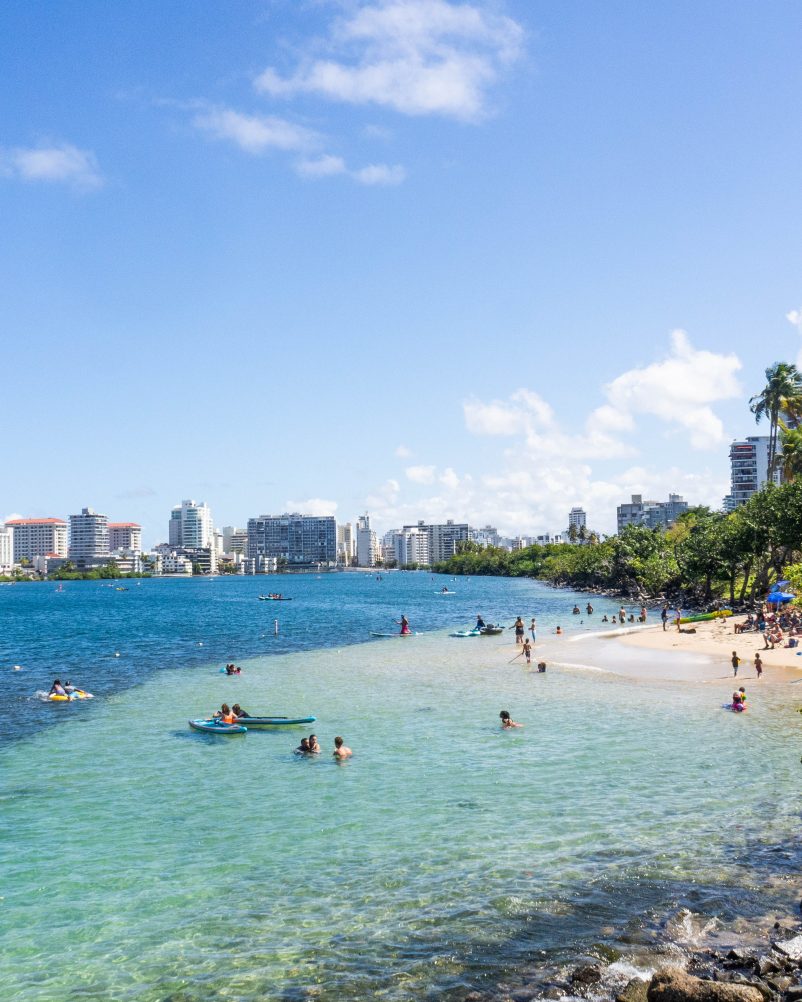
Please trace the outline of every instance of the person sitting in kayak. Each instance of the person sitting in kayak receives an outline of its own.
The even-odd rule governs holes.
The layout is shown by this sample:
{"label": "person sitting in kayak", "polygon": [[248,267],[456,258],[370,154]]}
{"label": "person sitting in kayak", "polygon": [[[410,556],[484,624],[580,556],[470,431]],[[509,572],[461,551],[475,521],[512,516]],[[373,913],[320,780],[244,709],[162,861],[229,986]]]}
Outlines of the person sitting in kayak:
{"label": "person sitting in kayak", "polygon": [[311,734],[308,739],[309,748],[309,752],[313,754],[320,754],[321,750],[321,747],[317,738],[316,734]]}
{"label": "person sitting in kayak", "polygon": [[60,680],[61,679],[56,678],[48,694],[53,695],[66,696],[67,693]]}
{"label": "person sitting in kayak", "polygon": [[402,635],[409,635],[411,632],[407,618],[402,614],[400,621],[396,621],[401,628],[399,633]]}
{"label": "person sitting in kayak", "polygon": [[242,718],[247,718],[251,716],[248,712],[243,709],[237,702],[232,707],[232,712],[237,719]]}
{"label": "person sitting in kayak", "polygon": [[481,630],[486,628],[486,625],[480,613],[477,617],[476,626],[475,628]]}
{"label": "person sitting in kayak", "polygon": [[229,704],[223,703],[220,711],[217,711],[212,718],[226,724],[233,724],[237,722],[237,719],[228,705]]}

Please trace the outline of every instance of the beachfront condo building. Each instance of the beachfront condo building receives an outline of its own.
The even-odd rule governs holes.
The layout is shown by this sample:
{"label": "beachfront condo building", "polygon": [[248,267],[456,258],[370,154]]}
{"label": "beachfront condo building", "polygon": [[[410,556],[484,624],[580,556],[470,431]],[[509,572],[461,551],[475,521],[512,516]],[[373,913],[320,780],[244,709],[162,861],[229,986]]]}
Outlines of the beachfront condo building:
{"label": "beachfront condo building", "polygon": [[674,523],[680,514],[688,510],[688,504],[680,495],[670,494],[667,502],[660,502],[652,500],[643,500],[642,495],[631,495],[631,503],[620,504],[617,509],[617,525],[619,534],[629,525],[644,526],[648,528],[666,528]]}
{"label": "beachfront condo building", "polygon": [[80,514],[70,515],[70,529],[68,555],[70,560],[79,567],[95,566],[109,561],[109,533],[107,516],[87,507],[82,509]]}
{"label": "beachfront condo building", "polygon": [[233,526],[227,526],[222,528],[223,542],[223,552],[227,554],[233,554],[238,553],[244,556],[247,552],[248,534],[246,530]]}
{"label": "beachfront condo building", "polygon": [[468,541],[473,531],[467,523],[456,523],[452,520],[448,520],[445,524],[428,524],[421,520],[415,526],[409,525],[404,526],[402,532],[414,528],[426,533],[428,538],[429,554],[429,562],[433,565],[448,559],[456,553],[460,543]]}
{"label": "beachfront condo building", "polygon": [[337,526],[337,561],[344,566],[349,566],[353,564],[356,558],[356,537],[352,523],[348,522]]}
{"label": "beachfront condo building", "polygon": [[4,525],[0,525],[0,574],[6,574],[12,569],[13,561],[13,529]]}
{"label": "beachfront condo building", "polygon": [[724,500],[724,509],[730,512],[742,504],[771,480],[776,483],[781,483],[781,473],[779,469],[769,478],[769,436],[750,436],[743,440],[732,442],[729,453],[731,468],[731,492]]}
{"label": "beachfront condo building", "polygon": [[403,529],[392,534],[393,552],[394,559],[399,567],[415,564],[425,566],[430,566],[431,562],[429,535],[426,531],[418,527]]}
{"label": "beachfront condo building", "polygon": [[357,519],[356,538],[356,555],[357,565],[361,567],[373,567],[378,565],[380,553],[376,532],[370,528],[370,516],[366,513]]}
{"label": "beachfront condo building", "polygon": [[114,523],[108,522],[109,542],[109,551],[121,550],[141,551],[141,528],[139,524],[130,522]]}
{"label": "beachfront condo building", "polygon": [[210,548],[214,547],[212,514],[208,506],[203,502],[198,503],[193,500],[185,500],[172,509],[169,524],[169,532],[168,539],[170,546],[196,549],[203,548]]}
{"label": "beachfront condo building", "polygon": [[587,518],[585,510],[581,507],[573,506],[570,511],[568,518],[568,528],[575,527],[578,532],[581,529],[585,529],[587,524]]}
{"label": "beachfront condo building", "polygon": [[291,567],[300,567],[321,564],[333,564],[336,560],[336,523],[333,516],[315,516],[296,513],[286,513],[278,516],[264,515],[248,519],[248,532],[247,555],[249,559],[256,560],[258,566],[260,558],[271,557]]}
{"label": "beachfront condo building", "polygon": [[65,558],[68,552],[67,522],[61,518],[27,518],[13,519],[6,522],[6,527],[11,528],[13,535],[13,563],[19,563],[24,559],[33,562],[34,558],[52,555]]}

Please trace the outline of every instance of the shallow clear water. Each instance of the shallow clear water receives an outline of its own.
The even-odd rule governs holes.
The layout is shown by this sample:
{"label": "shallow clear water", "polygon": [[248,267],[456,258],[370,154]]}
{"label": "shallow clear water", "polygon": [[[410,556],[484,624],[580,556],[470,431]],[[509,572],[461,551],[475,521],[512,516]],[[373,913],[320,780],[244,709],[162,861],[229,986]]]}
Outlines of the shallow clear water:
{"label": "shallow clear water", "polygon": [[[709,913],[757,908],[770,866],[761,848],[785,840],[798,820],[798,720],[786,689],[765,689],[742,718],[722,711],[716,689],[627,680],[604,672],[554,668],[543,675],[506,662],[516,653],[509,638],[450,639],[443,628],[418,637],[319,649],[311,646],[331,622],[347,621],[356,640],[391,610],[406,611],[414,624],[463,625],[478,611],[537,614],[544,637],[574,597],[527,582],[480,580],[452,585],[472,595],[445,612],[427,575],[390,576],[381,583],[343,576],[291,585],[325,594],[324,613],[299,598],[284,637],[304,633],[295,651],[245,660],[243,676],[228,679],[192,649],[201,621],[189,622],[187,592],[166,621],[184,623],[175,646],[130,604],[124,641],[76,601],[74,632],[88,650],[158,643],[160,669],[131,689],[124,665],[96,661],[105,696],[86,704],[34,706],[56,725],[7,742],[0,756],[1,996],[22,999],[173,1000],[288,998],[409,999],[480,985],[512,967],[563,958],[617,935],[648,912],[687,903]],[[218,738],[189,731],[186,718],[205,715],[225,699],[255,712],[312,713],[325,754],[310,760],[293,756],[302,728]],[[266,603],[238,603],[232,591],[230,616],[217,610],[204,642],[216,650],[261,629]],[[33,690],[30,663],[46,657],[34,642],[15,656]],[[337,765],[328,755],[338,732],[354,750],[353,760]],[[255,582],[175,582],[167,587],[245,588]],[[502,733],[497,725],[503,707],[526,727]],[[594,650],[584,641],[571,650],[580,662]],[[564,651],[553,639],[544,644],[550,662]],[[33,600],[19,587],[6,602]]]}

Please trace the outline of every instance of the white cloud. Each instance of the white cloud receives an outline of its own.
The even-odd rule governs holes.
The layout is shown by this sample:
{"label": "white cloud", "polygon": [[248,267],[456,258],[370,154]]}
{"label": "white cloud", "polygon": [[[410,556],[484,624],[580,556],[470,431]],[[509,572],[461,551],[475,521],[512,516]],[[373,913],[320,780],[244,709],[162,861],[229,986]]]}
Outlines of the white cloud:
{"label": "white cloud", "polygon": [[395,455],[399,458],[405,459],[406,458],[410,458],[413,454],[411,450],[407,446],[400,444],[395,450]]}
{"label": "white cloud", "polygon": [[671,335],[672,349],[668,358],[643,368],[628,370],[605,387],[610,411],[605,411],[608,428],[616,412],[622,422],[637,414],[650,414],[668,423],[678,425],[690,432],[690,444],[697,449],[715,449],[724,439],[723,425],[709,404],[736,397],[741,391],[736,375],[742,364],[735,354],[724,355],[693,349],[685,331],[676,330]]}
{"label": "white cloud", "polygon": [[716,474],[707,468],[693,473],[674,467],[631,465],[598,473],[598,464],[637,455],[637,450],[621,437],[637,428],[638,419],[646,415],[687,436],[689,443],[704,447],[721,441],[721,426],[712,406],[741,392],[735,378],[741,362],[735,356],[695,350],[683,332],[673,332],[669,354],[655,364],[627,370],[602,389],[608,401],[576,419],[578,431],[565,430],[571,422],[557,417],[548,402],[531,390],[519,389],[506,400],[484,403],[476,399],[463,404],[467,431],[480,436],[505,436],[511,439],[499,467],[475,478],[447,467],[439,475],[436,466],[410,466],[405,471],[410,485],[435,488],[430,496],[402,497],[400,491],[373,494],[368,503],[376,524],[389,528],[421,519],[465,519],[476,525],[491,523],[508,535],[530,535],[566,529],[569,508],[580,504],[588,511],[590,527],[606,533],[615,531],[615,508],[635,492],[664,501],[670,492],[683,494],[690,504],[708,504],[717,508],[728,489],[725,462],[720,462]]}
{"label": "white cloud", "polygon": [[406,170],[401,165],[372,164],[362,168],[354,169],[349,169],[344,159],[338,156],[326,154],[318,157],[300,161],[296,166],[296,170],[301,176],[309,178],[319,178],[340,175],[346,175],[356,182],[365,185],[394,185],[402,183],[406,177]]}
{"label": "white cloud", "polygon": [[[792,325],[796,327],[800,336],[802,336],[802,308],[792,310],[786,313],[786,318]],[[797,356],[796,364],[798,368],[802,369],[802,347],[800,347]]]}
{"label": "white cloud", "polygon": [[363,185],[374,186],[389,186],[401,184],[406,179],[406,169],[400,165],[371,164],[352,172],[352,177]]}
{"label": "white cloud", "polygon": [[418,465],[405,468],[406,478],[413,482],[420,484],[432,484],[435,479],[435,471],[436,469],[434,465]]}
{"label": "white cloud", "polygon": [[453,3],[446,0],[382,0],[357,6],[350,14],[336,21],[326,44],[332,58],[306,58],[289,77],[283,77],[271,66],[255,80],[256,89],[273,97],[312,93],[341,103],[384,105],[407,115],[440,115],[468,121],[480,119],[487,111],[487,90],[496,82],[503,68],[520,57],[524,31],[514,20],[474,3]]}
{"label": "white cloud", "polygon": [[104,183],[95,155],[90,151],[80,149],[70,144],[63,144],[30,148],[14,148],[0,151],[0,175],[16,178],[28,182],[60,182],[69,184],[76,188],[88,190],[101,187]]}
{"label": "white cloud", "polygon": [[285,507],[286,511],[316,516],[323,516],[334,515],[338,507],[337,503],[331,500],[319,498],[311,498],[304,500],[289,500],[285,502]]}
{"label": "white cloud", "polygon": [[298,173],[306,177],[314,178],[327,177],[347,173],[347,168],[345,162],[341,157],[330,155],[324,155],[317,158],[303,160],[298,163],[296,168]]}
{"label": "white cloud", "polygon": [[211,107],[199,112],[193,117],[193,126],[219,140],[232,141],[244,151],[256,155],[272,150],[303,152],[315,148],[321,138],[313,131],[276,116],[248,115],[227,107]]}

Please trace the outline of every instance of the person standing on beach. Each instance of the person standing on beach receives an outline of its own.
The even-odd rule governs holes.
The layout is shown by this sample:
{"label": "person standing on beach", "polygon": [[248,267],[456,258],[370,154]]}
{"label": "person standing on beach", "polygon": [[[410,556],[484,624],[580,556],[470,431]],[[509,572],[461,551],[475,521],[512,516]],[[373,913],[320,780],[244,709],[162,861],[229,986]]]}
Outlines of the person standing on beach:
{"label": "person standing on beach", "polygon": [[758,680],[761,678],[763,671],[763,666],[762,659],[759,653],[760,652],[756,652],[754,660],[754,665],[756,673],[756,676]]}
{"label": "person standing on beach", "polygon": [[731,663],[733,668],[733,676],[737,677],[739,665],[740,665],[741,661],[735,650],[732,653]]}
{"label": "person standing on beach", "polygon": [[668,605],[664,605],[661,614],[662,627],[664,632],[665,632],[667,628],[668,612]]}
{"label": "person standing on beach", "polygon": [[681,609],[677,608],[675,611],[675,623],[678,633],[681,632],[681,617],[682,619]]}

